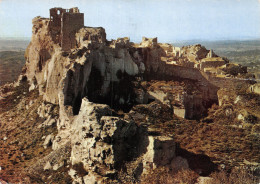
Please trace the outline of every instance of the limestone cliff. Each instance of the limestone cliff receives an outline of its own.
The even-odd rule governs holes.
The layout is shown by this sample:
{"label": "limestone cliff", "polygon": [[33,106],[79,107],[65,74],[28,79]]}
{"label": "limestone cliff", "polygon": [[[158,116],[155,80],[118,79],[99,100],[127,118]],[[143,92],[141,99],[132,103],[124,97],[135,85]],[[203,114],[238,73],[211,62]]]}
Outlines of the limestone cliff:
{"label": "limestone cliff", "polygon": [[[39,93],[38,100],[34,107],[32,102],[24,102],[28,111],[32,107],[38,109],[33,111],[35,117],[39,119],[37,129],[46,131],[46,135],[42,137],[44,149],[49,150],[40,160],[27,167],[26,173],[36,181],[53,182],[51,172],[60,171],[68,176],[73,183],[87,183],[132,182],[139,181],[140,177],[159,167],[164,167],[172,170],[190,167],[195,170],[200,169],[197,173],[206,175],[218,167],[210,161],[206,161],[202,169],[198,166],[192,168],[193,160],[186,160],[179,155],[176,159],[177,149],[172,133],[162,130],[156,126],[169,126],[171,121],[180,120],[186,122],[187,119],[199,120],[207,116],[209,108],[214,104],[219,104],[218,92],[220,86],[210,76],[198,68],[194,68],[194,63],[200,64],[207,58],[218,57],[213,53],[200,45],[184,47],[181,49],[175,48],[169,44],[158,43],[156,38],[149,39],[144,37],[140,44],[132,43],[127,37],[109,41],[106,38],[105,28],[99,27],[95,28],[82,26],[83,16],[76,7],[68,10],[53,7],[50,11],[50,18],[37,17],[32,20],[33,28],[31,41],[25,53],[26,61],[25,68],[16,85],[19,90],[28,81],[29,95]],[[222,67],[226,62],[217,62],[209,67]],[[37,176],[42,172],[46,172],[49,177],[39,176],[42,180],[37,180]],[[183,61],[193,62],[193,65],[178,64]],[[56,130],[49,133],[50,127]],[[178,165],[178,161],[184,163]]]}
{"label": "limestone cliff", "polygon": [[[146,67],[143,62],[143,53],[138,51],[129,40],[127,37],[110,42],[106,40],[106,34],[104,28],[94,28],[84,27],[78,30],[75,36],[76,46],[69,51],[64,49],[53,37],[54,29],[51,20],[39,17],[36,17],[33,21],[33,34],[31,42],[26,51],[26,67],[24,76],[29,82],[30,90],[37,89],[45,102],[59,105],[59,118],[57,123],[58,133],[55,137],[51,139],[53,149],[56,150],[62,149],[70,141],[72,146],[71,157],[71,161],[72,165],[83,163],[83,168],[90,173],[83,177],[81,181],[81,177],[77,178],[77,173],[72,174],[74,170],[70,171],[71,176],[75,181],[94,182],[93,177],[106,177],[110,178],[117,173],[115,169],[119,170],[125,161],[130,161],[146,152],[145,147],[132,150],[136,145],[137,137],[146,135],[145,129],[140,128],[133,122],[126,122],[115,117],[111,117],[112,111],[108,106],[101,107],[93,104],[91,111],[91,106],[86,104],[83,98],[86,97],[93,102],[104,103],[110,104],[114,109],[127,108],[133,106],[138,100],[133,90],[139,86],[132,83],[141,79]],[[84,156],[88,153],[92,153],[88,159]],[[144,146],[149,144],[147,139],[147,143],[139,143]],[[152,54],[152,59],[160,59]],[[46,138],[46,146],[50,140]],[[52,167],[51,163],[49,167],[45,166],[46,169]],[[174,157],[170,156],[165,158],[171,159]],[[155,54],[160,51],[156,49]],[[130,140],[128,144],[125,139]],[[98,161],[100,165],[95,164]],[[124,155],[128,152],[129,155]]]}
{"label": "limestone cliff", "polygon": [[[216,87],[210,84],[197,69],[183,68],[162,61],[161,57],[166,55],[166,50],[157,43],[157,39],[143,38],[143,42],[138,45],[130,42],[128,38],[121,38],[107,42],[104,28],[78,27],[73,38],[76,44],[69,50],[64,48],[64,43],[58,39],[64,37],[63,32],[57,32],[55,20],[37,17],[33,21],[33,33],[31,42],[26,51],[26,67],[24,76],[29,82],[30,90],[37,89],[45,102],[59,105],[59,118],[57,123],[58,133],[52,140],[52,149],[57,150],[71,142],[72,149],[71,160],[72,165],[83,163],[83,168],[92,174],[86,175],[81,179],[76,177],[76,173],[71,177],[78,181],[85,180],[85,183],[93,177],[105,177],[115,175],[125,161],[131,161],[137,158],[142,161],[143,167],[148,170],[146,162],[152,162],[153,158],[151,151],[156,149],[149,141],[157,140],[157,138],[148,138],[148,131],[131,121],[127,122],[112,116],[113,111],[107,107],[96,105],[87,105],[83,98],[87,98],[91,102],[108,104],[115,110],[129,111],[132,106],[139,103],[146,103],[150,100],[161,99],[140,84],[144,80],[170,80],[174,79],[183,80],[190,80],[198,83],[197,94],[193,91],[183,90],[181,103],[184,110],[184,118],[197,118],[206,113],[207,108],[213,103],[217,103]],[[173,149],[166,157],[160,155],[165,153],[155,151],[156,159],[164,159],[165,165],[170,165],[174,155],[174,148],[168,148],[174,143],[171,137],[165,139],[173,143],[167,143],[163,149]],[[135,143],[136,137],[140,137],[139,144]],[[149,159],[145,156],[141,158],[141,154],[150,155]],[[169,105],[173,112],[176,107]],[[159,101],[164,103],[167,97]],[[147,140],[143,137],[147,134]],[[141,149],[137,147],[145,147]]]}
{"label": "limestone cliff", "polygon": [[[157,43],[157,39],[151,39],[143,38],[141,45],[135,45],[130,42],[128,38],[121,38],[110,42],[106,40],[106,34],[104,28],[94,28],[84,27],[79,29],[75,35],[76,45],[69,50],[62,47],[62,43],[57,41],[57,37],[53,37],[54,31],[60,38],[66,35],[60,35],[56,33],[54,27],[55,21],[39,17],[36,17],[33,21],[33,34],[31,42],[26,51],[26,70],[25,75],[30,83],[30,90],[37,88],[45,101],[50,103],[59,105],[60,109],[60,117],[57,125],[59,132],[53,142],[53,149],[57,149],[67,142],[70,138],[70,134],[75,134],[80,128],[72,128],[77,124],[79,120],[73,120],[75,115],[79,114],[79,111],[85,111],[81,105],[83,97],[87,97],[92,102],[109,104],[112,108],[125,110],[137,103],[148,103],[139,99],[145,99],[145,88],[141,97],[137,98],[136,90],[141,80],[162,79],[170,80],[175,78],[192,80],[197,82],[201,86],[197,89],[201,97],[184,90],[183,102],[183,106],[186,111],[184,117],[191,118],[200,117],[212,103],[216,103],[217,99],[216,92],[217,87],[213,88],[211,84],[195,69],[182,68],[162,61],[161,57],[166,55],[166,51]],[[157,99],[156,94],[150,94],[151,98]],[[73,142],[78,139],[83,139],[78,136],[76,138],[72,138]],[[81,159],[76,162],[72,159],[72,163],[76,163],[81,162]],[[88,166],[83,164],[84,168],[89,169]],[[75,155],[74,147],[71,154]],[[198,57],[207,57],[203,55]],[[81,140],[75,142],[83,142]]]}

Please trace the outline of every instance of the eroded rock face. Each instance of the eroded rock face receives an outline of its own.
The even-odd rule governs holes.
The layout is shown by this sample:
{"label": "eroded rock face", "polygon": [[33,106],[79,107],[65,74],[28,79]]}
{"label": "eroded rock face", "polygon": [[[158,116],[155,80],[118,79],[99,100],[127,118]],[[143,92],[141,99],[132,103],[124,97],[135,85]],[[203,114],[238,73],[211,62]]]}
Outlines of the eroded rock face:
{"label": "eroded rock face", "polygon": [[[52,103],[60,105],[60,114],[67,114],[64,106],[72,106],[72,114],[77,115],[81,104],[81,99],[86,96],[92,101],[98,103],[105,103],[111,105],[116,109],[123,109],[125,105],[127,110],[137,103],[143,103],[147,102],[147,94],[138,88],[138,82],[134,84],[135,81],[143,78],[149,80],[153,79],[168,80],[172,78],[187,79],[197,80],[200,89],[202,98],[193,95],[188,97],[186,101],[190,103],[190,98],[202,100],[194,100],[194,104],[186,104],[185,111],[177,108],[175,112],[179,111],[180,116],[187,117],[191,119],[204,112],[211,104],[216,103],[217,99],[216,92],[218,88],[209,83],[198,70],[191,68],[186,68],[166,63],[161,60],[161,56],[166,56],[170,47],[165,47],[157,43],[157,38],[152,39],[144,38],[140,45],[135,45],[129,41],[129,38],[121,38],[110,42],[106,41],[106,34],[104,28],[95,28],[85,27],[80,29],[76,34],[77,48],[64,52],[60,46],[51,40],[52,36],[48,35],[49,25],[48,19],[38,17],[33,20],[33,33],[32,40],[27,50],[26,76],[30,83],[32,89],[38,88],[46,101]],[[209,52],[203,47],[196,46],[193,50],[197,52],[205,53],[202,57]],[[63,118],[60,123],[65,125],[65,121],[69,121]],[[191,53],[193,47],[189,47],[187,53]],[[202,109],[197,112],[188,109],[195,109]]]}
{"label": "eroded rock face", "polygon": [[85,169],[92,171],[97,171],[104,176],[111,174],[116,174],[116,168],[120,168],[122,161],[132,158],[127,147],[132,147],[131,142],[137,132],[137,126],[133,123],[129,123],[122,120],[116,117],[110,116],[112,112],[110,108],[106,105],[98,105],[87,101],[87,99],[83,99],[80,112],[79,114],[72,124],[72,128],[74,129],[74,133],[72,137],[72,151],[71,160],[73,165],[82,162]]}
{"label": "eroded rock face", "polygon": [[[38,87],[45,100],[55,104],[59,104],[59,100],[64,102],[65,105],[74,105],[78,98],[82,98],[87,95],[88,91],[87,86],[88,79],[93,67],[97,70],[95,73],[99,73],[102,80],[100,95],[104,96],[108,93],[111,82],[116,82],[120,81],[119,72],[132,76],[139,74],[139,67],[135,62],[126,47],[118,47],[117,41],[111,45],[106,45],[106,34],[103,28],[82,28],[76,35],[76,39],[78,42],[78,48],[70,53],[62,51],[61,47],[53,42],[51,37],[48,32],[50,28],[48,19],[37,17],[33,21],[33,34],[31,42],[26,51],[26,76],[32,86],[33,89]],[[60,97],[65,99],[59,99],[59,93],[63,90],[64,96]],[[143,64],[140,70],[144,68]],[[112,46],[115,44],[116,48]],[[123,45],[127,43],[122,43]]]}
{"label": "eroded rock face", "polygon": [[[72,165],[74,165],[82,163],[85,170],[91,173],[84,178],[90,180],[92,174],[95,173],[95,179],[99,174],[99,177],[107,177],[111,179],[115,178],[119,170],[120,170],[124,167],[125,163],[130,162],[139,157],[142,161],[143,169],[149,170],[162,165],[168,165],[175,156],[175,144],[172,138],[156,136],[149,136],[146,130],[138,126],[132,121],[126,121],[120,118],[111,116],[112,112],[110,108],[106,105],[93,104],[93,103],[84,98],[81,107],[79,114],[72,124],[73,133],[71,141],[72,147],[71,159]],[[154,163],[154,168],[150,165]]]}
{"label": "eroded rock face", "polygon": [[[30,86],[30,90],[38,89],[43,98],[47,103],[39,107],[38,115],[47,119],[41,127],[57,125],[58,133],[55,137],[51,134],[45,140],[44,147],[52,146],[54,153],[71,144],[71,155],[70,160],[73,167],[68,171],[74,182],[83,183],[105,182],[109,180],[117,179],[118,171],[127,168],[127,164],[132,165],[131,169],[137,179],[143,173],[148,172],[156,167],[165,166],[171,168],[175,154],[175,142],[171,136],[152,134],[146,127],[156,123],[157,116],[166,115],[161,119],[163,123],[171,120],[174,111],[181,117],[192,119],[199,117],[213,104],[217,102],[217,93],[218,88],[211,84],[199,70],[188,67],[178,66],[163,60],[162,57],[168,57],[172,59],[173,47],[168,44],[157,44],[157,38],[144,38],[140,44],[131,43],[128,37],[107,41],[104,28],[98,28],[84,27],[79,29],[73,37],[73,45],[70,49],[62,47],[58,41],[61,36],[59,32],[55,32],[50,19],[36,17],[33,21],[33,34],[31,42],[26,51],[26,64],[25,73],[22,77],[28,79]],[[140,84],[145,80],[175,80],[179,81],[190,80],[198,86],[195,90],[190,91],[175,84],[167,90],[163,89],[150,90]],[[196,55],[193,59],[199,60],[207,56],[208,50],[200,46],[188,47],[183,55],[190,57]],[[49,116],[48,112],[52,108],[52,104],[59,105],[59,118]],[[60,163],[46,163],[45,170],[57,170],[61,167]],[[123,111],[124,115],[119,116],[115,111]],[[179,49],[177,58],[182,57]],[[157,102],[143,105],[154,100]]]}

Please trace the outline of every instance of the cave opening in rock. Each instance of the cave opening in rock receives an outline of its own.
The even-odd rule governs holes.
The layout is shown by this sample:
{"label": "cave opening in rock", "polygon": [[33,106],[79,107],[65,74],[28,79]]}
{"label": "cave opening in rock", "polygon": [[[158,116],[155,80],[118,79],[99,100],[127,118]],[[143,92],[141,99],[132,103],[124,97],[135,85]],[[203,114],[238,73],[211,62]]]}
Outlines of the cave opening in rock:
{"label": "cave opening in rock", "polygon": [[116,73],[117,77],[120,80],[116,81],[111,81],[111,79],[106,79],[102,76],[100,71],[94,67],[93,67],[88,81],[87,84],[87,97],[91,102],[105,104],[109,105],[111,108],[117,111],[129,112],[132,107],[136,104],[137,104],[135,90],[138,84],[136,83],[138,83],[135,78],[135,76],[132,76],[120,70]]}
{"label": "cave opening in rock", "polygon": [[188,151],[182,148],[181,149],[180,143],[177,143],[176,146],[176,156],[180,156],[186,159],[187,159],[189,166],[190,169],[195,171],[196,172],[201,176],[208,176],[213,172],[218,170],[218,168],[216,164],[210,159],[210,157],[205,154],[196,154]]}
{"label": "cave opening in rock", "polygon": [[82,101],[81,95],[82,94],[78,93],[75,100],[73,104],[73,115],[78,115],[78,113],[79,113]]}

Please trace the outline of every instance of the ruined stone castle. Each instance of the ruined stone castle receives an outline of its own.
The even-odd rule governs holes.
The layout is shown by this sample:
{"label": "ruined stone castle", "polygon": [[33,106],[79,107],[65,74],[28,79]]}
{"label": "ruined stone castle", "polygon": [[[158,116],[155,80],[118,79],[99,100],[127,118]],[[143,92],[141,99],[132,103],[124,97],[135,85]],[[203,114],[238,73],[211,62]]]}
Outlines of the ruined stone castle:
{"label": "ruined stone castle", "polygon": [[76,6],[75,8],[66,9],[60,8],[54,8],[50,9],[50,29],[51,35],[53,39],[56,43],[59,43],[62,48],[62,50],[67,51],[76,46],[75,34],[80,28],[84,27],[84,14],[79,12],[79,10]]}
{"label": "ruined stone castle", "polygon": [[[169,128],[174,127],[177,122],[184,123],[190,119],[198,121],[207,116],[209,107],[219,102],[218,91],[222,84],[230,86],[225,77],[228,69],[233,72],[236,68],[219,56],[199,44],[180,47],[176,47],[167,43],[159,43],[157,38],[149,38],[143,37],[141,43],[134,43],[127,37],[107,41],[105,29],[101,27],[84,27],[84,14],[79,12],[78,8],[65,9],[53,7],[50,11],[50,18],[37,17],[33,18],[32,39],[25,52],[26,62],[23,72],[19,78],[17,86],[22,85],[24,81],[28,82],[30,93],[40,94],[32,104],[27,100],[23,103],[28,112],[33,108],[35,113],[34,120],[29,122],[33,129],[37,128],[35,135],[40,135],[37,144],[44,147],[40,149],[41,158],[35,163],[27,162],[29,175],[33,177],[42,175],[42,181],[49,183],[58,183],[54,180],[56,172],[63,175],[75,183],[86,183],[90,184],[115,182],[119,183],[127,178],[132,183],[157,168],[163,167],[173,171],[181,161],[186,169],[195,162],[187,156],[188,160],[179,156],[178,147],[175,143],[175,134],[162,131],[159,127]],[[216,167],[210,162],[202,166],[191,168],[205,175]],[[50,132],[48,128],[55,128],[55,132]],[[41,132],[46,130],[46,135]],[[222,72],[223,76],[218,77]]]}

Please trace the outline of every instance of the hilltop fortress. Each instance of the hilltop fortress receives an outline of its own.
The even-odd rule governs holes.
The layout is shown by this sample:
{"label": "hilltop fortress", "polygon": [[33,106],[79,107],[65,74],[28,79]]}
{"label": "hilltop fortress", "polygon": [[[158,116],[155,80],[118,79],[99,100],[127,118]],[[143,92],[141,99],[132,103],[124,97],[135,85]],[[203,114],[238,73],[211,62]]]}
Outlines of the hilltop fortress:
{"label": "hilltop fortress", "polygon": [[[171,63],[182,66],[194,67],[204,71],[214,72],[220,74],[224,71],[217,71],[212,68],[215,68],[221,67],[222,70],[227,67],[228,61],[223,58],[219,57],[211,50],[207,50],[203,47],[199,45],[180,48],[169,45],[162,45],[165,51],[166,57],[161,59]],[[63,51],[68,51],[78,46],[76,39],[76,32],[84,27],[84,14],[79,12],[79,9],[77,7],[69,9],[55,8],[50,9],[49,28],[52,39],[55,43],[60,45]],[[150,40],[144,37],[143,37],[141,46],[142,45],[150,46],[148,44],[157,45],[157,38],[151,39]],[[245,66],[242,70],[242,73],[246,73],[246,69]],[[240,70],[240,66],[236,66],[236,70]],[[128,43],[130,40],[127,37]],[[84,39],[90,39],[89,37]],[[107,38],[103,38],[104,41]]]}
{"label": "hilltop fortress", "polygon": [[[232,82],[226,79],[246,75],[246,68],[229,62],[226,58],[219,57],[212,51],[200,45],[178,47],[165,43],[159,43],[157,38],[149,38],[143,37],[141,43],[134,43],[127,37],[107,41],[105,29],[101,27],[84,27],[84,14],[80,12],[78,8],[65,9],[53,7],[50,11],[50,18],[37,17],[33,19],[32,38],[25,54],[26,64],[16,85],[21,85],[24,81],[28,82],[31,93],[38,91],[42,100],[37,109],[37,118],[42,122],[33,129],[45,130],[49,127],[55,127],[56,131],[42,138],[44,148],[50,151],[48,155],[28,167],[26,171],[30,177],[40,176],[43,172],[49,176],[50,173],[63,172],[70,176],[74,183],[99,183],[120,182],[126,174],[133,181],[137,181],[142,176],[159,167],[166,167],[173,170],[191,167],[203,175],[207,175],[218,167],[206,157],[203,165],[197,166],[193,159],[176,156],[176,145],[173,136],[159,131],[154,126],[159,123],[166,124],[173,119],[192,120],[199,120],[207,115],[209,108],[214,104],[219,104],[219,89],[224,86],[231,86]],[[41,181],[51,182],[53,178],[43,176]]]}
{"label": "hilltop fortress", "polygon": [[[191,106],[201,106],[204,112],[210,104],[216,103],[218,85],[208,81],[209,77],[213,78],[219,75],[223,80],[229,73],[229,67],[235,74],[242,73],[246,73],[246,68],[238,65],[231,64],[227,59],[217,56],[212,50],[208,50],[201,45],[185,46],[181,48],[166,44],[158,43],[157,38],[149,38],[143,37],[141,44],[132,43],[128,37],[110,41],[106,40],[106,34],[103,27],[93,28],[84,26],[84,14],[79,12],[79,8],[72,8],[68,10],[60,8],[52,8],[50,11],[50,19],[37,17],[33,21],[33,31],[32,40],[26,52],[27,63],[26,66],[26,76],[31,84],[31,90],[38,86],[40,91],[44,96],[45,100],[55,104],[59,102],[59,96],[56,87],[61,85],[60,81],[64,81],[64,103],[68,105],[79,106],[81,99],[85,96],[98,96],[108,100],[111,92],[111,84],[115,82],[120,82],[123,78],[118,75],[119,71],[124,74],[146,80],[165,80],[178,79],[183,80],[187,79],[196,81],[199,85],[199,93],[192,98],[205,98],[197,104],[185,104],[190,100],[183,100],[191,97],[186,93],[182,93],[183,99],[182,105],[190,108],[183,108],[183,117],[192,118],[204,113],[200,111],[196,113],[195,107],[191,108]],[[86,86],[92,67],[99,71],[100,77],[105,79],[100,84],[99,92],[93,91]],[[130,99],[133,103],[125,103],[130,100],[125,99],[121,99],[121,104],[134,104],[137,99]],[[70,75],[63,76],[64,68],[69,68]],[[84,72],[78,73],[79,66],[83,67]],[[113,103],[118,102],[121,97],[114,94],[118,99]],[[79,79],[83,77],[84,81]]]}

